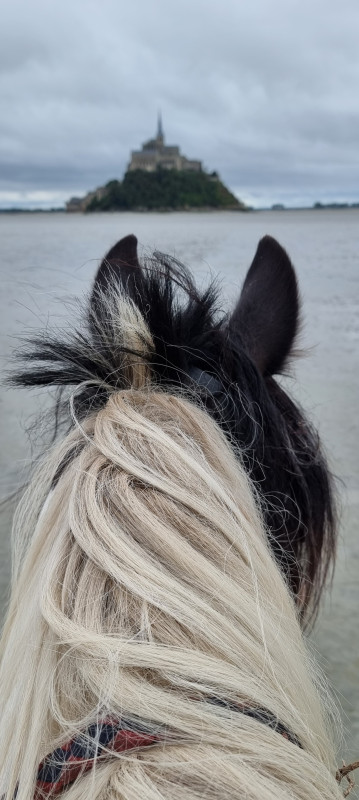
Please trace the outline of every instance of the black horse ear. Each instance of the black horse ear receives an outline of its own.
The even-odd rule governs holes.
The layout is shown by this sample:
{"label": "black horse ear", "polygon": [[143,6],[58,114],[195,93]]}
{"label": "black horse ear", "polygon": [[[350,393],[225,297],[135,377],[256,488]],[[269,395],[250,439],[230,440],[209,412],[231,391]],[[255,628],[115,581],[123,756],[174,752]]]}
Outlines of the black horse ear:
{"label": "black horse ear", "polygon": [[246,276],[239,300],[229,321],[229,330],[234,343],[236,339],[246,350],[262,375],[269,375],[278,373],[282,370],[289,355],[299,327],[299,299],[296,275],[288,255],[274,238],[266,236],[260,240],[254,259]]}
{"label": "black horse ear", "polygon": [[95,277],[91,298],[91,308],[97,312],[99,298],[105,294],[110,285],[112,286],[120,283],[133,299],[136,292],[136,277],[139,282],[141,278],[141,269],[137,255],[137,238],[132,234],[123,238],[112,247],[103,260],[99,268]]}

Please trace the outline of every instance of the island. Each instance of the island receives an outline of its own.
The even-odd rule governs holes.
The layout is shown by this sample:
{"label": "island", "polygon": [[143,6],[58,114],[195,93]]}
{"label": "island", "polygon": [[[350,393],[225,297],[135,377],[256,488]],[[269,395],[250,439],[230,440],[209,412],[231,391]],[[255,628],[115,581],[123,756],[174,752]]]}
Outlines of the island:
{"label": "island", "polygon": [[120,211],[160,211],[202,209],[221,209],[243,211],[250,210],[242,201],[238,200],[222,182],[216,171],[208,172],[203,169],[201,161],[188,159],[182,155],[178,146],[165,144],[161,118],[159,114],[156,137],[144,143],[140,151],[133,151],[127,170],[122,180],[112,180],[81,198],[73,197],[66,205],[66,211],[71,212]]}

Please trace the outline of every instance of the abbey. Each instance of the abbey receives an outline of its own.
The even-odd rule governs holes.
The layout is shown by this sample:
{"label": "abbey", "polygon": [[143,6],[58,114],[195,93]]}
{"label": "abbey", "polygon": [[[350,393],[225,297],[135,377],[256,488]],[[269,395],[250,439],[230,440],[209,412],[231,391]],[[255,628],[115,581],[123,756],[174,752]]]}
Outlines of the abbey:
{"label": "abbey", "polygon": [[174,169],[180,171],[194,171],[198,172],[202,170],[202,163],[198,160],[191,160],[180,154],[180,148],[175,145],[165,145],[161,116],[159,113],[158,120],[158,124],[156,137],[144,143],[141,150],[137,151],[132,151],[128,171],[140,169],[150,172],[154,172],[159,167],[166,169]]}

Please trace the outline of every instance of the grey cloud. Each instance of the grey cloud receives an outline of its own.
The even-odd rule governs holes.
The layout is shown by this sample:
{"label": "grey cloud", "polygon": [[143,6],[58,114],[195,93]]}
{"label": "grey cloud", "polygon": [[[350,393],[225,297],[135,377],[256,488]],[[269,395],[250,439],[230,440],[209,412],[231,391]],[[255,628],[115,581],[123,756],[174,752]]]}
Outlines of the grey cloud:
{"label": "grey cloud", "polygon": [[359,59],[356,34],[359,29],[359,7],[356,0],[344,0],[341,5],[305,0],[252,0],[251,4],[222,0],[184,0],[176,5],[160,0],[136,0],[131,4],[105,0],[101,4],[92,0],[62,0],[61,4],[50,4],[45,0],[10,0],[3,18],[0,49],[0,203],[6,206],[6,194],[44,189],[55,196],[77,187],[82,192],[124,172],[130,152],[154,132],[157,109],[162,108],[167,139],[179,144],[187,156],[201,158],[208,168],[218,170],[226,182],[244,197],[253,198],[259,204],[284,199],[291,202],[340,197],[359,200],[358,111]]}

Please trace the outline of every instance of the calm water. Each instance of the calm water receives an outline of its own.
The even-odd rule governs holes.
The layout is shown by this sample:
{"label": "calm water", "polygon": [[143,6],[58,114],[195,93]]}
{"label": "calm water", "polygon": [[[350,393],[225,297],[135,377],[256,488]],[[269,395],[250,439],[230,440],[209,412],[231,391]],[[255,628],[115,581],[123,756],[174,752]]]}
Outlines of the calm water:
{"label": "calm water", "polygon": [[[359,757],[359,539],[358,528],[359,506],[359,423],[358,419],[359,375],[359,210],[342,211],[264,212],[248,215],[229,213],[96,215],[90,217],[58,215],[18,216],[0,215],[1,258],[0,343],[3,370],[7,366],[16,335],[43,325],[51,314],[62,325],[68,310],[62,301],[89,289],[99,259],[115,240],[130,232],[136,233],[141,246],[148,252],[158,249],[175,255],[189,264],[201,279],[220,272],[226,297],[234,299],[254,252],[258,240],[265,232],[274,235],[288,250],[296,266],[302,294],[304,326],[301,343],[308,353],[295,364],[295,376],[290,381],[290,390],[299,398],[319,425],[338,482],[342,505],[342,522],[335,581],[313,635],[313,641],[332,686],[342,705],[346,740],[340,751],[347,761]],[[1,495],[5,496],[25,475],[31,456],[31,447],[25,431],[30,419],[43,401],[40,395],[0,389]],[[0,533],[0,618],[6,601],[9,576],[9,510],[2,514]]]}

